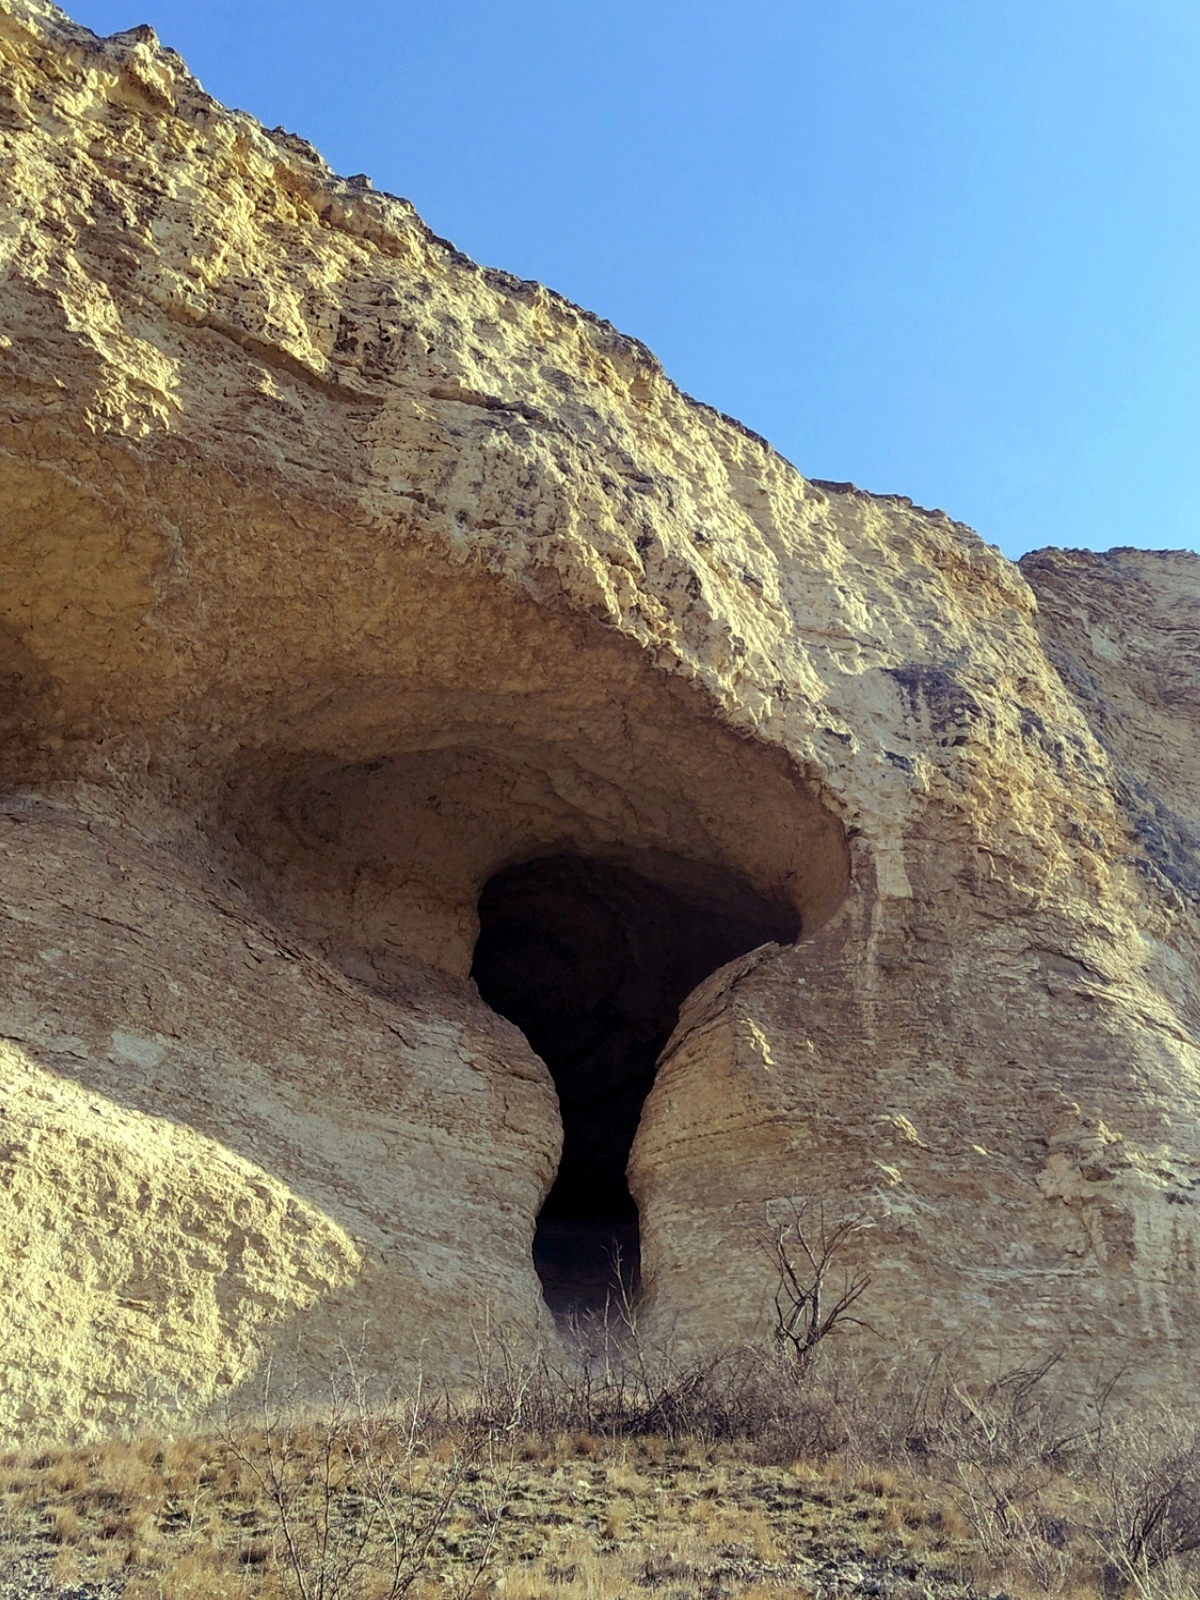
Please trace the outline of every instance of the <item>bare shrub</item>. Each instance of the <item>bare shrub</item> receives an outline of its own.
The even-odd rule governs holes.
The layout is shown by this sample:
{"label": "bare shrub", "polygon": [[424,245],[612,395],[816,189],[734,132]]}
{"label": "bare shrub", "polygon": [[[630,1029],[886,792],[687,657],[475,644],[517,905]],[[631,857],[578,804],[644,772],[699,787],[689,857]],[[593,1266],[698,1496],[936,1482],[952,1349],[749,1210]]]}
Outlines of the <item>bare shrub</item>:
{"label": "bare shrub", "polygon": [[655,1437],[670,1445],[686,1441],[705,1447],[747,1441],[757,1444],[760,1459],[788,1463],[802,1457],[822,1458],[840,1447],[846,1437],[835,1405],[814,1382],[818,1369],[816,1345],[801,1362],[776,1338],[696,1349],[668,1339],[648,1340],[642,1327],[635,1298],[626,1289],[613,1294],[602,1311],[569,1321],[554,1344],[540,1344],[529,1336],[515,1341],[484,1323],[469,1397],[460,1395],[461,1419],[473,1428],[500,1429],[532,1439],[574,1434],[605,1439]]}
{"label": "bare shrub", "polygon": [[1075,1394],[1061,1372],[1066,1352],[1060,1348],[1035,1365],[1010,1369],[988,1382],[966,1377],[941,1355],[917,1369],[898,1357],[888,1373],[876,1363],[859,1383],[839,1374],[837,1415],[847,1431],[843,1455],[865,1467],[891,1461],[939,1486],[963,1516],[982,1559],[1037,1583],[1037,1593],[1094,1591],[1157,1600],[1198,1600],[1200,1591],[1200,1436],[1193,1421],[1147,1415],[1129,1403],[1113,1403],[1123,1370],[1097,1384],[1089,1398]]}
{"label": "bare shrub", "polygon": [[1036,1580],[1038,1593],[1055,1594],[1077,1572],[1079,1552],[1073,1525],[1060,1514],[1062,1474],[1074,1468],[1089,1447],[1089,1430],[1080,1427],[1050,1379],[1061,1358],[1056,1354],[1034,1367],[1009,1370],[989,1382],[967,1379],[944,1357],[918,1363],[907,1351],[873,1357],[860,1366],[852,1349],[844,1347],[809,1368],[799,1398],[822,1423],[825,1435],[847,1470],[860,1476],[896,1473],[900,1482],[926,1484],[953,1522],[967,1529],[985,1567],[1011,1569]]}
{"label": "bare shrub", "polygon": [[789,1350],[800,1369],[806,1368],[823,1342],[850,1326],[866,1326],[852,1311],[870,1286],[870,1276],[847,1269],[843,1260],[847,1248],[868,1226],[858,1218],[827,1224],[822,1208],[792,1200],[784,1217],[776,1218],[767,1252],[776,1270],[774,1337]]}
{"label": "bare shrub", "polygon": [[828,1456],[846,1440],[836,1400],[821,1392],[816,1382],[821,1357],[833,1334],[868,1325],[853,1311],[870,1285],[868,1276],[847,1269],[843,1257],[866,1225],[856,1219],[828,1225],[820,1209],[795,1200],[773,1227],[764,1247],[776,1270],[776,1326],[761,1340],[699,1348],[645,1338],[636,1301],[618,1261],[614,1262],[615,1289],[602,1311],[568,1322],[562,1342],[514,1355],[512,1346],[487,1327],[479,1343],[476,1420],[494,1427],[501,1418],[515,1418],[522,1429],[543,1433],[577,1430],[605,1437],[657,1436],[669,1442],[687,1439],[703,1443],[757,1440],[771,1459]]}
{"label": "bare shrub", "polygon": [[429,1570],[435,1544],[465,1513],[471,1529],[456,1592],[466,1595],[473,1591],[493,1557],[502,1498],[494,1469],[485,1477],[479,1465],[496,1466],[496,1429],[477,1418],[454,1422],[425,1401],[419,1385],[408,1398],[379,1401],[369,1396],[348,1357],[333,1379],[330,1405],[315,1414],[301,1415],[290,1396],[280,1401],[272,1392],[269,1366],[264,1375],[261,1414],[255,1427],[227,1425],[221,1436],[228,1451],[258,1487],[269,1509],[273,1564],[294,1600],[401,1600]]}
{"label": "bare shrub", "polygon": [[1101,1524],[1097,1529],[1097,1541],[1105,1552],[1105,1583],[1110,1592],[1130,1592],[1140,1596],[1191,1596],[1200,1593],[1200,1434],[1191,1420],[1163,1414],[1152,1418],[1127,1416],[1110,1433],[1098,1454],[1096,1476],[1102,1488]]}

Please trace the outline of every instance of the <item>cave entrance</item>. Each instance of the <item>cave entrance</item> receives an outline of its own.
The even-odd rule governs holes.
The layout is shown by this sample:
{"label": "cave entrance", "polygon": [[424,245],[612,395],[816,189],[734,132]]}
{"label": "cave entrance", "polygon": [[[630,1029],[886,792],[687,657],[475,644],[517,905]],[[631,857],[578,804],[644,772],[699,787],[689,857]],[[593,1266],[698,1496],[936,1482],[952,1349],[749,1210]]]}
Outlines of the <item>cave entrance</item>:
{"label": "cave entrance", "polygon": [[687,994],[716,967],[768,941],[789,942],[799,933],[799,916],[788,904],[769,901],[730,871],[656,857],[645,872],[599,859],[557,855],[510,867],[493,876],[482,891],[472,974],[484,1002],[517,1025],[553,1074],[563,1120],[563,1149],[558,1174],[538,1217],[533,1256],[548,1306],[558,1317],[601,1310],[614,1289],[636,1290],[640,1269],[638,1213],[627,1183],[626,1165],[656,1064]]}

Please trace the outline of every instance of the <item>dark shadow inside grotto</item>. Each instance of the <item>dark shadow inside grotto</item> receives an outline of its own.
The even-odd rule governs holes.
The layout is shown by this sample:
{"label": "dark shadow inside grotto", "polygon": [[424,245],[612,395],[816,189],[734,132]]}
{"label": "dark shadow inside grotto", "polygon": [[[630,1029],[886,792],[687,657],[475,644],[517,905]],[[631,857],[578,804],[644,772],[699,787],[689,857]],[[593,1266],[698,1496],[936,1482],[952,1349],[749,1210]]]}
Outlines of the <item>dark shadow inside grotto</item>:
{"label": "dark shadow inside grotto", "polygon": [[673,1030],[682,1001],[701,980],[728,961],[766,942],[795,940],[799,914],[781,902],[769,902],[733,873],[655,857],[648,874],[599,859],[556,855],[507,868],[488,881],[479,900],[480,930],[471,974],[484,1001],[519,1027],[551,1071],[560,1102],[564,1140],[559,1172],[538,1219],[533,1255],[547,1303],[558,1317],[601,1310],[613,1290],[637,1291],[640,1258],[638,1216],[626,1177],[626,1163],[661,1051]]}

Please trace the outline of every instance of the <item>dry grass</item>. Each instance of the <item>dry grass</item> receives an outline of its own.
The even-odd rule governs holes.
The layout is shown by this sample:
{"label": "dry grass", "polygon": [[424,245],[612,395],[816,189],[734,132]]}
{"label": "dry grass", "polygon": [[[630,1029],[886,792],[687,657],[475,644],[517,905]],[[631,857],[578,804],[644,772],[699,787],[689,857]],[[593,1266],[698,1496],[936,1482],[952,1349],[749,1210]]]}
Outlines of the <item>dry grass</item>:
{"label": "dry grass", "polygon": [[1002,1591],[1018,1600],[1057,1595],[1063,1600],[1193,1600],[1200,1595],[1189,1540],[1200,1546],[1200,1455],[1184,1436],[1129,1423],[1066,1432],[1042,1375],[1019,1374],[969,1394],[947,1380],[908,1391],[898,1378],[885,1403],[857,1401],[844,1384],[820,1389],[809,1373],[802,1393],[789,1396],[777,1369],[757,1389],[710,1363],[700,1384],[669,1373],[670,1393],[688,1396],[688,1412],[636,1393],[617,1404],[588,1390],[586,1415],[575,1392],[520,1387],[519,1406],[492,1391],[435,1416],[417,1406],[373,1408],[339,1399],[328,1416],[298,1418],[286,1410],[209,1432],[12,1452],[0,1459],[0,1509],[10,1548],[37,1556],[60,1587],[107,1579],[130,1600],[612,1600],[638,1594],[677,1600],[781,1600],[873,1584],[872,1592],[900,1598],[932,1591],[949,1600]]}
{"label": "dry grass", "polygon": [[[503,1595],[509,1600],[576,1600],[637,1594],[719,1595],[732,1600],[806,1594],[809,1574],[827,1557],[892,1561],[914,1551],[932,1568],[964,1573],[976,1553],[968,1535],[946,1533],[953,1507],[932,1502],[911,1483],[860,1480],[838,1463],[773,1466],[757,1463],[750,1448],[565,1433],[556,1437],[518,1436],[467,1472],[437,1531],[427,1569],[414,1578],[407,1594]],[[146,1439],[52,1452],[10,1454],[0,1462],[0,1481],[10,1537],[24,1547],[52,1550],[54,1579],[63,1585],[119,1575],[129,1600],[279,1600],[294,1592],[278,1550],[278,1509],[264,1489],[265,1440],[259,1429],[236,1434],[205,1434],[170,1440]],[[416,1460],[410,1491],[428,1494],[462,1458],[464,1441],[447,1434]],[[480,1547],[496,1530],[494,1557],[473,1585]],[[306,1438],[308,1467],[317,1465],[316,1438]]]}

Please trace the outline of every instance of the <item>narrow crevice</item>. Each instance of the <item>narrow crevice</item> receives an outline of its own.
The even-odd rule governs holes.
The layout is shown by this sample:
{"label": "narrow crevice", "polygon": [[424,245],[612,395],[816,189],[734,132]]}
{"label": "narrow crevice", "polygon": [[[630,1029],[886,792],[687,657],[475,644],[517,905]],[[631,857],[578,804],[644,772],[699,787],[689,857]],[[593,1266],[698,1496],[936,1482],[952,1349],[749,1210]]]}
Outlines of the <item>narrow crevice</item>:
{"label": "narrow crevice", "polygon": [[625,1176],[628,1157],[658,1060],[688,993],[716,967],[770,940],[791,941],[800,929],[792,907],[765,899],[733,873],[656,857],[644,873],[620,862],[556,855],[508,868],[489,880],[482,893],[472,975],[485,1002],[520,1027],[554,1077],[564,1129],[559,1171],[539,1216],[533,1254],[547,1303],[557,1316],[598,1311],[622,1279],[627,1292],[636,1293],[640,1267],[638,1213]]}

